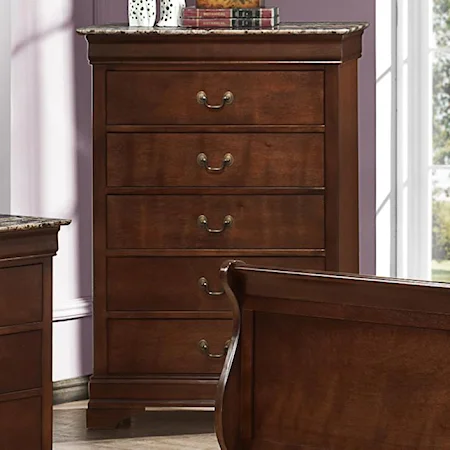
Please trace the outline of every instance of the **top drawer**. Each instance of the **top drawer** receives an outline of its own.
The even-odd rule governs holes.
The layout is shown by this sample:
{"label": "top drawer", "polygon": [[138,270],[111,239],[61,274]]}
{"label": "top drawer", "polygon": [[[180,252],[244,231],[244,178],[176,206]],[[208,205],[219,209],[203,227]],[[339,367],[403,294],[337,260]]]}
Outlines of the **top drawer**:
{"label": "top drawer", "polygon": [[43,274],[42,263],[22,266],[6,267],[0,268],[0,327],[9,326],[42,321],[43,309]]}
{"label": "top drawer", "polygon": [[[322,71],[288,71],[262,72],[250,71],[240,72],[216,71],[212,72],[142,71],[109,71],[107,75],[107,122],[111,125],[134,125],[157,124],[190,125],[236,124],[241,125],[319,125],[324,123],[324,77]],[[228,91],[232,97],[232,102],[222,100]],[[204,91],[204,102],[197,97]]]}

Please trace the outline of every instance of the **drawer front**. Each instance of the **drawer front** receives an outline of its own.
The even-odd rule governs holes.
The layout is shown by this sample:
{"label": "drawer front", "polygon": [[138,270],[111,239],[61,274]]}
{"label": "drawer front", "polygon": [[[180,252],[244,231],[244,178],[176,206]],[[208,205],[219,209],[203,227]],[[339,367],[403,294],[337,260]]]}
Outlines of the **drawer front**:
{"label": "drawer front", "polygon": [[178,248],[309,248],[319,249],[324,247],[324,200],[322,195],[175,195],[124,195],[122,196],[108,196],[107,201],[107,231],[109,248],[139,249]]}
{"label": "drawer front", "polygon": [[42,320],[43,304],[42,267],[41,263],[27,266],[6,267],[0,268],[0,326],[18,325],[26,323],[39,322]]}
{"label": "drawer front", "polygon": [[232,332],[232,320],[203,320],[199,319],[173,320],[168,319],[164,320],[108,320],[108,352],[109,374],[116,374],[218,374],[221,370],[225,358],[212,358],[199,348],[202,340],[207,342],[210,353],[219,354],[224,353],[224,347]]}
{"label": "drawer front", "polygon": [[33,331],[0,336],[0,369],[0,394],[16,391],[41,387],[42,371],[42,358],[41,341],[42,337],[40,331]]}
{"label": "drawer front", "polygon": [[230,303],[223,291],[219,275],[219,269],[225,259],[240,259],[250,264],[298,269],[325,270],[325,258],[317,257],[241,257],[237,254],[234,258],[212,257],[133,257],[109,258],[107,265],[107,295],[108,309],[118,311],[199,311],[230,310]]}
{"label": "drawer front", "polygon": [[255,186],[319,187],[324,185],[324,134],[304,134],[296,133],[212,134],[170,133],[132,134],[108,134],[107,143],[107,182],[109,186],[246,186],[250,187]]}
{"label": "drawer front", "polygon": [[[107,122],[112,125],[145,124],[174,124],[181,125],[222,124],[275,125],[324,124],[324,80],[323,71],[317,71],[247,71],[243,72],[219,71],[111,71],[107,73]],[[210,109],[204,104],[200,104],[197,98],[198,92],[204,92],[209,106],[221,106],[225,92],[233,93],[233,100],[231,104],[226,104],[220,109]]]}
{"label": "drawer front", "polygon": [[[42,450],[42,428],[41,397],[33,397],[18,400],[8,401],[0,401],[0,450]],[[51,447],[50,441],[47,449]]]}

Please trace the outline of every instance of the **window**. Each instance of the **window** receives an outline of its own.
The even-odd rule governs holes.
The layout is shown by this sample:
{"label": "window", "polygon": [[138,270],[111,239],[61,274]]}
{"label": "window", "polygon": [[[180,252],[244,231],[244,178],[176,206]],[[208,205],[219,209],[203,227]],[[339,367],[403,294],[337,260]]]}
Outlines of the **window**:
{"label": "window", "polygon": [[[377,132],[377,150],[382,156],[378,157],[377,169],[382,175],[388,158],[392,166],[388,177],[378,177],[378,182],[390,188],[377,187],[378,204],[377,219],[377,256],[382,255],[376,269],[378,274],[409,278],[429,279],[439,281],[450,281],[450,0],[389,0],[392,14],[391,19],[390,60],[388,70],[391,89],[388,94],[379,78],[377,90],[379,117],[386,113],[386,104],[391,106],[390,128],[380,119],[380,128]],[[389,159],[384,150],[389,135]],[[390,230],[388,243],[386,228]]]}
{"label": "window", "polygon": [[432,28],[429,64],[432,72],[432,154],[431,181],[431,192],[432,214],[431,220],[432,234],[431,238],[432,254],[431,276],[433,280],[442,281],[450,281],[450,0],[433,0],[432,19]]}

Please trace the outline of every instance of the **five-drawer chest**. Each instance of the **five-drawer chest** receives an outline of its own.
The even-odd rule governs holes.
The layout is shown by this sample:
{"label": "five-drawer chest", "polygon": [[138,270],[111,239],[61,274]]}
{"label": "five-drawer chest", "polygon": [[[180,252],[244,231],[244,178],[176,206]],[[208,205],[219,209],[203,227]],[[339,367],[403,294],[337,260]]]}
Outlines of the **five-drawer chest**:
{"label": "five-drawer chest", "polygon": [[358,175],[357,66],[365,23],[285,24],[274,30],[195,30],[100,26],[77,30],[89,41],[89,59],[93,67],[94,365],[87,418],[88,428],[109,428],[150,406],[214,406],[215,389],[231,334],[231,316],[219,279],[219,267],[225,259],[240,259],[250,263],[306,269],[358,272]]}

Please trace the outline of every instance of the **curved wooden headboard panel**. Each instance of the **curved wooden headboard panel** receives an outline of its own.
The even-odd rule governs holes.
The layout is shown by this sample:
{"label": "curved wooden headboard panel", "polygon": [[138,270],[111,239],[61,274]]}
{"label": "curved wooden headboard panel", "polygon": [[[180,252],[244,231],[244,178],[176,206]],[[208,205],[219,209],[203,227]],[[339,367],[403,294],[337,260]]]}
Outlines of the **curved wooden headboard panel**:
{"label": "curved wooden headboard panel", "polygon": [[222,450],[450,450],[450,291],[448,285],[349,275],[300,272],[288,270],[253,267],[241,262],[227,262],[222,268],[223,285],[233,308],[234,321],[233,336],[219,384],[216,408],[216,432]]}
{"label": "curved wooden headboard panel", "polygon": [[222,450],[238,449],[239,431],[239,416],[235,414],[235,405],[233,404],[240,391],[240,370],[239,343],[241,324],[241,319],[240,306],[235,294],[239,288],[239,278],[236,274],[232,275],[233,270],[237,267],[245,265],[243,261],[228,261],[221,266],[221,277],[224,290],[230,302],[233,316],[233,327],[231,341],[225,360],[222,372],[219,380],[215,408],[215,412],[216,418],[215,422],[216,430],[216,435]]}

